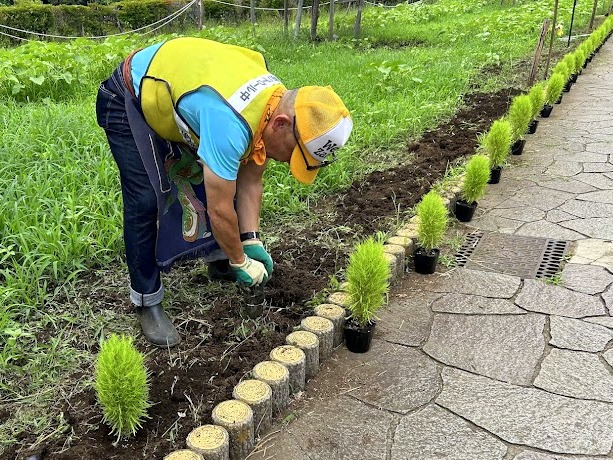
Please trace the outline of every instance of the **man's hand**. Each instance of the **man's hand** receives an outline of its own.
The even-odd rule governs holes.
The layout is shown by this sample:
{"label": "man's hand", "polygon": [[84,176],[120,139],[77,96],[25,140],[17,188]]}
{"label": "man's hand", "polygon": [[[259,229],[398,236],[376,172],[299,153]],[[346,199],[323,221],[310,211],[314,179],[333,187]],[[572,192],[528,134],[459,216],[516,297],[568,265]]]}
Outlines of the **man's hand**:
{"label": "man's hand", "polygon": [[263,245],[262,241],[255,239],[251,239],[243,242],[243,249],[246,255],[252,259],[261,262],[265,267],[269,278],[273,274],[273,261],[270,255],[266,250]]}
{"label": "man's hand", "polygon": [[239,283],[249,287],[258,285],[267,281],[268,277],[267,271],[265,267],[261,262],[251,259],[246,253],[244,263],[238,264],[229,263],[230,267],[234,270]]}

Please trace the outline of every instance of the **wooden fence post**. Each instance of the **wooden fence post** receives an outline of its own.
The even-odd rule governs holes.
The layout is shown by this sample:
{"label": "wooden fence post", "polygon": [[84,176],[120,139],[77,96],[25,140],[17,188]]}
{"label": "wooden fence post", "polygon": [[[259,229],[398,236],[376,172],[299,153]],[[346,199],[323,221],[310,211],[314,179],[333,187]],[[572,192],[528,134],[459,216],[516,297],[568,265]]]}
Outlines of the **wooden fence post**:
{"label": "wooden fence post", "polygon": [[310,36],[311,40],[315,40],[317,35],[317,28],[319,16],[319,6],[320,0],[313,0],[311,10],[311,21]]}
{"label": "wooden fence post", "polygon": [[330,0],[329,13],[329,19],[328,36],[328,40],[332,41],[334,38],[334,25],[335,7],[334,9],[335,4],[335,0]]}
{"label": "wooden fence post", "polygon": [[532,86],[535,80],[539,62],[541,58],[542,52],[549,27],[549,20],[545,19],[543,23],[540,36],[537,45],[533,59],[532,65],[530,73],[528,80],[528,86]]}
{"label": "wooden fence post", "polygon": [[255,0],[250,0],[250,21],[252,25],[253,31],[253,37],[255,37],[255,25],[256,21],[255,12]]}
{"label": "wooden fence post", "polygon": [[300,29],[302,15],[303,5],[303,0],[298,0],[297,5],[297,12],[295,28],[294,33],[294,38],[298,38]]}
{"label": "wooden fence post", "polygon": [[283,12],[284,26],[283,30],[284,32],[284,36],[288,36],[289,20],[289,4],[288,0],[284,0],[284,8]]}
{"label": "wooden fence post", "polygon": [[550,43],[549,46],[549,50],[547,58],[545,70],[543,79],[547,79],[548,73],[551,57],[554,39],[555,39],[555,32],[557,17],[559,0],[555,0],[554,7],[554,14],[552,23]]}
{"label": "wooden fence post", "polygon": [[203,4],[203,0],[198,0],[198,30],[202,30],[203,28],[203,17],[204,11]]}
{"label": "wooden fence post", "polygon": [[590,20],[589,26],[589,30],[590,32],[593,30],[596,11],[598,4],[598,0],[594,0],[593,8]]}
{"label": "wooden fence post", "polygon": [[359,38],[361,31],[361,27],[362,13],[364,6],[364,0],[359,0],[358,3],[358,8],[355,25],[354,28],[354,36],[356,39]]}

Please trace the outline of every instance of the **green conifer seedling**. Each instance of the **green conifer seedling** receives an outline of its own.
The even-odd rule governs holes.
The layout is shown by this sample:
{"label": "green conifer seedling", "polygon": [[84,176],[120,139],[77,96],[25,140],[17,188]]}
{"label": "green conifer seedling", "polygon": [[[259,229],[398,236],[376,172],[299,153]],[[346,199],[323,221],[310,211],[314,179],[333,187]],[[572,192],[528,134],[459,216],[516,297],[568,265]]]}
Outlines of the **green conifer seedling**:
{"label": "green conifer seedling", "polygon": [[434,191],[431,191],[423,197],[416,207],[416,213],[419,218],[417,229],[419,243],[425,250],[430,251],[439,247],[448,225],[448,210],[442,197]]}
{"label": "green conifer seedling", "polygon": [[479,138],[480,149],[489,157],[491,168],[500,167],[505,163],[511,148],[511,126],[507,119],[498,119],[493,122],[488,132]]}
{"label": "green conifer seedling", "polygon": [[519,95],[514,98],[510,105],[507,117],[508,120],[511,125],[511,129],[512,141],[514,142],[520,139],[525,135],[532,117],[533,108],[532,107],[532,103],[528,95]]}
{"label": "green conifer seedling", "polygon": [[347,290],[349,298],[348,308],[351,313],[351,317],[363,328],[375,318],[378,311],[384,304],[389,287],[390,267],[384,255],[383,243],[370,237],[357,245],[352,253],[346,270]]}
{"label": "green conifer seedling", "polygon": [[553,105],[558,99],[562,93],[565,83],[565,79],[563,75],[558,73],[552,74],[547,82],[546,91],[546,103],[549,105]]}
{"label": "green conifer seedling", "polygon": [[564,56],[562,62],[565,63],[568,69],[568,77],[570,78],[573,73],[575,73],[575,59],[573,55],[573,53],[569,53]]}
{"label": "green conifer seedling", "polygon": [[532,104],[532,120],[535,120],[538,116],[545,102],[545,86],[543,82],[540,82],[533,85],[528,94]]}
{"label": "green conifer seedling", "polygon": [[580,73],[586,58],[584,51],[579,48],[575,50],[576,51],[572,54],[573,56],[574,66],[573,73],[578,74]]}
{"label": "green conifer seedling", "polygon": [[464,178],[462,185],[461,193],[464,200],[469,204],[475,203],[484,196],[487,184],[490,177],[490,161],[487,156],[480,154],[476,154],[471,157],[466,166]]}
{"label": "green conifer seedling", "polygon": [[568,79],[569,79],[571,71],[568,66],[566,61],[562,60],[555,65],[552,71],[552,74],[558,73],[562,75],[565,83]]}
{"label": "green conifer seedling", "polygon": [[103,419],[111,428],[111,433],[119,438],[134,435],[141,426],[143,419],[147,418],[147,409],[151,406],[148,400],[149,392],[149,378],[142,355],[133,345],[133,338],[113,334],[106,340],[102,342],[95,369],[95,387],[98,401],[103,411]]}

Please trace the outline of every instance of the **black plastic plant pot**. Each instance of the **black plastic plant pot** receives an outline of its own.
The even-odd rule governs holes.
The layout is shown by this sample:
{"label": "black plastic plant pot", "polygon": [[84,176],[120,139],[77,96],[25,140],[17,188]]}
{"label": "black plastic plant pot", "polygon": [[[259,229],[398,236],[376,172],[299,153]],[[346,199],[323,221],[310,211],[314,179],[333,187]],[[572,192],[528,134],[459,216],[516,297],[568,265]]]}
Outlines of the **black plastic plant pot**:
{"label": "black plastic plant pot", "polygon": [[535,119],[536,120],[532,120],[529,124],[527,133],[529,134],[533,134],[536,132],[538,125],[539,121]]}
{"label": "black plastic plant pot", "polygon": [[564,89],[563,87],[563,92],[569,92],[572,87],[573,82],[572,81],[570,78],[565,84]]}
{"label": "black plastic plant pot", "polygon": [[488,184],[498,184],[500,181],[502,168],[503,167],[499,166],[497,167],[493,167],[490,171],[490,178],[488,182]]}
{"label": "black plastic plant pot", "polygon": [[560,104],[562,102],[563,94],[563,92],[556,101],[555,104]]}
{"label": "black plastic plant pot", "polygon": [[544,105],[540,113],[540,116],[543,118],[548,118],[550,115],[553,109],[553,105],[549,105],[548,104]]}
{"label": "black plastic plant pot", "polygon": [[459,221],[464,222],[469,222],[472,220],[475,210],[477,206],[477,202],[472,203],[468,203],[463,200],[457,200],[455,206],[454,212],[455,216]]}
{"label": "black plastic plant pot", "polygon": [[521,155],[523,151],[525,144],[525,139],[517,139],[519,140],[515,141],[511,148],[511,154],[514,155]]}
{"label": "black plastic plant pot", "polygon": [[580,74],[576,73],[572,73],[574,74],[571,74],[571,76],[570,80],[573,84],[577,82],[578,76]]}
{"label": "black plastic plant pot", "polygon": [[345,323],[344,331],[345,343],[348,350],[354,353],[365,353],[370,349],[376,322],[372,321],[364,327],[359,326],[359,325],[351,320]]}
{"label": "black plastic plant pot", "polygon": [[439,249],[435,248],[431,250],[427,250],[422,247],[418,247],[414,254],[414,267],[416,272],[420,274],[433,274],[435,271],[440,251]]}

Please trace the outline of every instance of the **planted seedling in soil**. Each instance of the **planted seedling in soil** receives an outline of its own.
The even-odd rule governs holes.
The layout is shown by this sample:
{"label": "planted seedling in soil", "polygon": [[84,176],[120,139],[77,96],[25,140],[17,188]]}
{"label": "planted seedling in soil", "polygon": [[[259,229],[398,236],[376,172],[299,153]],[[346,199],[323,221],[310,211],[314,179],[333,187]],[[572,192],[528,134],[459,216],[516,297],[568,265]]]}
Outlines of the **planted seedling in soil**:
{"label": "planted seedling in soil", "polygon": [[147,417],[147,409],[151,406],[148,400],[149,394],[149,377],[143,361],[143,355],[133,346],[133,339],[130,337],[113,334],[102,343],[97,359],[95,371],[95,388],[98,401],[103,411],[103,419],[111,428],[111,433],[117,436],[117,441],[122,437],[134,436],[141,425],[142,421]]}

